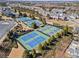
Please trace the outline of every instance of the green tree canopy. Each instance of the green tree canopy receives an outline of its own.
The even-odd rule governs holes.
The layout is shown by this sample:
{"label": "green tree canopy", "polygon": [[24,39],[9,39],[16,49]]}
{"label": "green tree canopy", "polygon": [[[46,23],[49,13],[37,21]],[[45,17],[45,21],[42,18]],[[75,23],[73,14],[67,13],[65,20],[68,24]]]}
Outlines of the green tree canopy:
{"label": "green tree canopy", "polygon": [[33,48],[32,53],[33,58],[37,57],[36,56],[36,50],[34,49]]}
{"label": "green tree canopy", "polygon": [[46,25],[46,21],[44,17],[42,20],[42,21],[44,25]]}
{"label": "green tree canopy", "polygon": [[68,30],[69,28],[67,24],[63,29],[66,35],[68,32]]}
{"label": "green tree canopy", "polygon": [[30,54],[28,50],[25,50],[23,54],[23,57],[27,57],[28,58]]}
{"label": "green tree canopy", "polygon": [[38,27],[34,21],[32,24],[32,28],[37,29],[35,28],[39,28]]}
{"label": "green tree canopy", "polygon": [[38,49],[38,50],[42,50],[42,44],[39,44]]}
{"label": "green tree canopy", "polygon": [[47,46],[47,42],[45,40],[44,45],[45,46]]}

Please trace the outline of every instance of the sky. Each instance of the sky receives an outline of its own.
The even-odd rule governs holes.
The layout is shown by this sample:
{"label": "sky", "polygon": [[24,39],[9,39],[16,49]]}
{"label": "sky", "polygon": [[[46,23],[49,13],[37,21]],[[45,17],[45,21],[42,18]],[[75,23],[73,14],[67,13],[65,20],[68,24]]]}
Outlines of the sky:
{"label": "sky", "polygon": [[0,0],[1,1],[79,1],[79,0]]}
{"label": "sky", "polygon": [[[16,1],[79,1],[79,0],[13,0]],[[10,0],[10,1],[11,1],[12,0]]]}

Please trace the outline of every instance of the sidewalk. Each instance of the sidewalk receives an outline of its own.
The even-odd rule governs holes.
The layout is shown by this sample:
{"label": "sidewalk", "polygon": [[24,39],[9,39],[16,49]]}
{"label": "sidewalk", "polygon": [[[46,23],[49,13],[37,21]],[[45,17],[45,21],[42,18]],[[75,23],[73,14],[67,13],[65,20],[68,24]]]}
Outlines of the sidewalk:
{"label": "sidewalk", "polygon": [[10,58],[22,58],[24,52],[24,48],[18,43],[18,48],[12,48],[12,50],[9,56],[7,57]]}
{"label": "sidewalk", "polygon": [[59,46],[59,48],[55,50],[57,51],[55,53],[57,54],[55,56],[58,58],[64,58],[65,57],[64,54],[65,56],[65,51],[66,51],[71,42],[72,41],[68,39],[70,38],[64,38],[64,39]]}

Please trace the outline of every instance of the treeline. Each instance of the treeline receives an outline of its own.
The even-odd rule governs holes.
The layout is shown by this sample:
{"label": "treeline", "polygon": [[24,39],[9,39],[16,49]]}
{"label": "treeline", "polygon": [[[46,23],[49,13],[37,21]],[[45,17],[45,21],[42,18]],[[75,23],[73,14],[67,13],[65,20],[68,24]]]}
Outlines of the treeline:
{"label": "treeline", "polygon": [[0,6],[6,6],[8,5],[4,2],[0,2]]}

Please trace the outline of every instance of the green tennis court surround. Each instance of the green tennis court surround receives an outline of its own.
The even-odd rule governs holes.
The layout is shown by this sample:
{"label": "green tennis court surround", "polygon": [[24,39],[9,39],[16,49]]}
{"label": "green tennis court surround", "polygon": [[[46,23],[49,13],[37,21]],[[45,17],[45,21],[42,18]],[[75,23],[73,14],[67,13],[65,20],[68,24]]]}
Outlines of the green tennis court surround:
{"label": "green tennis court surround", "polygon": [[48,42],[48,41],[51,37],[55,35],[59,32],[61,32],[61,29],[58,28],[53,26],[47,25],[39,29],[36,29],[36,30],[22,36],[17,39],[26,49],[31,50],[37,48],[35,47],[39,47],[37,46],[46,42]]}
{"label": "green tennis court surround", "polygon": [[40,44],[47,40],[49,37],[37,31],[32,31],[34,32],[31,32],[22,36],[17,39],[26,49],[31,50],[35,48]]}
{"label": "green tennis court surround", "polygon": [[45,25],[45,26],[39,29],[36,29],[39,31],[49,36],[52,36],[56,34],[57,33],[62,31],[63,30],[54,26],[49,25]]}

